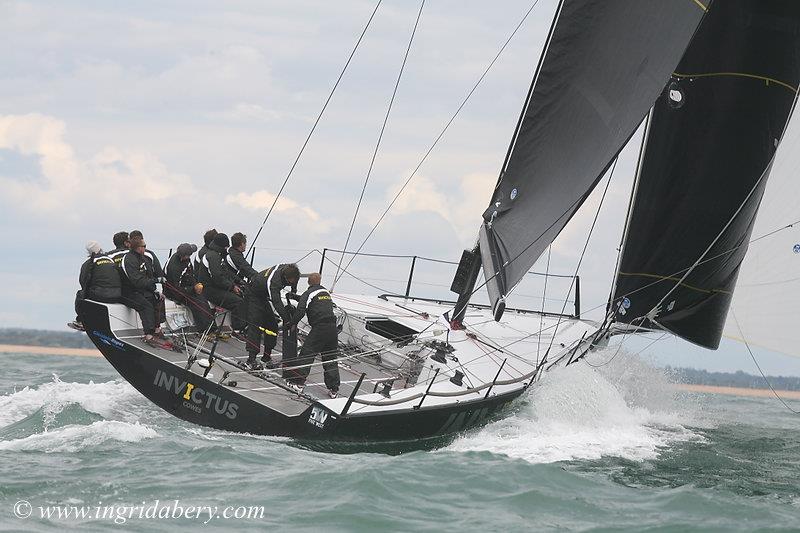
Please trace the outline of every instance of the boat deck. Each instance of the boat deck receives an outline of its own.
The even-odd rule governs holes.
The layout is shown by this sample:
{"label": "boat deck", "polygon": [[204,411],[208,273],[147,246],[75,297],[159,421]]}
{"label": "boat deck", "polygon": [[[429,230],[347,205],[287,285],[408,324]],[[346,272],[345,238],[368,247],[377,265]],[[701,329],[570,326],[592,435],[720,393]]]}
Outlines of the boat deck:
{"label": "boat deck", "polygon": [[[276,365],[276,369],[257,372],[246,371],[234,364],[246,361],[248,356],[244,342],[234,337],[217,341],[214,362],[206,379],[217,382],[222,381],[233,391],[288,416],[297,416],[316,400],[329,400],[328,391],[324,383],[323,370],[318,357],[311,367],[304,391],[300,395],[286,385],[281,375],[280,365],[282,360],[281,341],[271,355]],[[338,363],[341,382],[339,397],[346,398],[351,394],[361,374],[366,374],[360,391],[370,392],[385,380],[395,379],[394,387],[403,388],[404,382],[397,374],[363,359],[360,355]],[[187,349],[180,353],[151,346],[143,342],[141,332],[127,331],[126,335],[118,337],[123,341],[178,366],[185,368],[190,354],[194,354],[198,348],[199,333],[186,334]],[[213,343],[207,342],[199,348],[198,359],[207,359]],[[195,361],[189,370],[201,377],[206,370]],[[224,372],[230,373],[223,380]]]}

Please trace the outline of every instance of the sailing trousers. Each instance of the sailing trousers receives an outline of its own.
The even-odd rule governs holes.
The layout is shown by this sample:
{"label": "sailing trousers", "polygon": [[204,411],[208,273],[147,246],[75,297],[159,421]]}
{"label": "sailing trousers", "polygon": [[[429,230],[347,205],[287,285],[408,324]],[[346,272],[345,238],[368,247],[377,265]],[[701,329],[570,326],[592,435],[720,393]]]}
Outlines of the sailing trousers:
{"label": "sailing trousers", "polygon": [[[247,331],[247,350],[249,354],[254,355],[260,353],[262,338],[264,346],[264,352],[266,356],[275,348],[277,341],[278,325],[277,320],[271,308],[262,299],[252,293],[255,291],[248,291],[246,298],[246,310],[248,322]],[[264,332],[258,328],[263,328],[272,333]]]}
{"label": "sailing trousers", "polygon": [[246,325],[246,312],[244,299],[240,296],[230,291],[226,291],[213,286],[207,285],[203,289],[209,301],[218,306],[230,311],[231,317],[231,325],[234,330],[239,331],[244,329]]}
{"label": "sailing trousers", "polygon": [[89,291],[89,296],[85,295],[85,292],[81,289],[76,292],[75,303],[76,321],[82,323],[83,321],[82,316],[80,312],[79,306],[81,301],[85,299],[89,299],[101,302],[108,303],[119,303],[121,298],[105,297],[99,295]]}
{"label": "sailing trousers", "polygon": [[305,365],[311,365],[319,353],[323,362],[324,380],[326,387],[333,390],[338,390],[340,385],[340,379],[337,360],[338,356],[338,333],[335,324],[324,324],[312,327],[300,351],[298,358],[291,362],[291,366],[298,366],[302,367],[291,371],[293,375],[291,380],[299,384],[303,384],[309,375],[311,367]]}
{"label": "sailing trousers", "polygon": [[156,325],[161,323],[160,311],[161,305],[160,301],[153,292],[125,291],[122,297],[122,303],[127,306],[135,310],[139,315],[145,335],[151,335],[155,333]]}

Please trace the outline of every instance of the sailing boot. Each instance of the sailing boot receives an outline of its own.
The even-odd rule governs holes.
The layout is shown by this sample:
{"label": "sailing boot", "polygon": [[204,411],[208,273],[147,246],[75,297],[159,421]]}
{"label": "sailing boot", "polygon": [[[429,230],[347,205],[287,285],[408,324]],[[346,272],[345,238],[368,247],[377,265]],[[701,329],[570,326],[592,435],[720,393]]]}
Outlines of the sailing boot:
{"label": "sailing boot", "polygon": [[271,353],[267,352],[266,351],[262,357],[261,356],[261,361],[263,364],[265,368],[272,369],[276,368],[276,366],[274,362],[271,357]]}
{"label": "sailing boot", "polygon": [[249,369],[255,371],[264,369],[263,365],[256,360],[256,354],[250,353],[247,360],[245,364]]}

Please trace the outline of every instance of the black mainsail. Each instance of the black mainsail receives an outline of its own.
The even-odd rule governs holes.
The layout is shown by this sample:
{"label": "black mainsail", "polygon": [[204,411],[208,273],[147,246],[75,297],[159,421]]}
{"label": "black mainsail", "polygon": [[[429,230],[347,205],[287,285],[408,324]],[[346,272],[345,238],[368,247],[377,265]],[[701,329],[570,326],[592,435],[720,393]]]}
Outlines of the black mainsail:
{"label": "black mainsail", "polygon": [[582,204],[645,116],[672,73],[704,13],[706,0],[562,0],[553,27],[490,204],[483,217],[479,240],[485,277],[496,320],[500,318],[505,307],[505,296],[521,279]]}
{"label": "black mainsail", "polygon": [[731,299],[775,153],[795,103],[800,75],[800,3],[781,0],[728,0],[713,3],[666,88],[656,102],[649,127],[617,276],[612,309],[615,320],[641,327],[665,329],[696,344],[715,349],[719,344]]}

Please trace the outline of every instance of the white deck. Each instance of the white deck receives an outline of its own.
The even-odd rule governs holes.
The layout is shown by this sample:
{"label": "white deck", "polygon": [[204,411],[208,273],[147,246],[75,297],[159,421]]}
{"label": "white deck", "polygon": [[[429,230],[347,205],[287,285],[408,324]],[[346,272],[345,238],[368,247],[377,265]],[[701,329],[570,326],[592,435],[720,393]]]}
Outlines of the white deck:
{"label": "white deck", "polygon": [[[588,336],[598,329],[594,322],[567,317],[507,310],[501,322],[495,322],[487,309],[469,308],[464,320],[466,330],[453,330],[442,314],[452,310],[452,305],[408,299],[344,294],[334,293],[334,301],[341,311],[342,330],[339,336],[340,342],[371,354],[380,354],[380,371],[406,372],[414,365],[416,378],[409,383],[397,379],[388,398],[373,390],[373,383],[365,383],[359,390],[349,410],[348,415],[371,414],[407,410],[418,404],[423,394],[425,407],[483,400],[488,391],[490,397],[524,389],[550,347],[548,362],[554,362],[573,351],[584,335]],[[121,337],[140,334],[141,324],[136,313],[123,305],[113,304],[109,306],[112,330]],[[367,323],[372,320],[390,321],[418,334],[409,337],[407,344],[383,336],[367,329]],[[183,307],[167,301],[168,324],[173,328],[191,323],[191,315]],[[342,395],[337,399],[319,398],[319,402],[334,412],[341,414],[348,400],[347,390],[343,386]],[[447,342],[453,349],[443,364],[430,358],[437,351],[430,345],[431,341]],[[492,385],[475,392],[466,392],[470,388],[505,380],[514,383]],[[269,387],[270,391],[262,400],[267,406],[275,399],[275,387]],[[464,373],[462,387],[449,380],[457,371]],[[342,380],[354,383],[355,378],[342,374]],[[351,360],[363,367],[365,357]],[[158,355],[159,350],[145,346],[146,350]],[[246,394],[254,399],[260,394],[253,391]],[[319,375],[320,368],[315,366],[311,375]],[[359,402],[372,402],[380,405],[367,405]],[[181,356],[173,352],[168,359]],[[440,396],[447,393],[459,395]]]}

